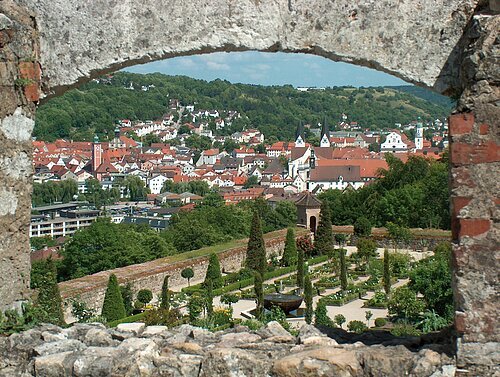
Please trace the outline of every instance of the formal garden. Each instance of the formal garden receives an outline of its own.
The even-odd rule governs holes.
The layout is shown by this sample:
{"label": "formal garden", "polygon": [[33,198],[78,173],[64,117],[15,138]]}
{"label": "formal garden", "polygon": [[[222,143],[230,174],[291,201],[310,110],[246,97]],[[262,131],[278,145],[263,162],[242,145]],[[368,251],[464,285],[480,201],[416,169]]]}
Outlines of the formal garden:
{"label": "formal garden", "polygon": [[[388,227],[393,247],[381,251],[370,237],[371,225],[363,217],[355,224],[356,246],[347,246],[348,238],[345,234],[333,234],[328,201],[323,201],[318,228],[313,241],[309,235],[296,238],[293,227],[288,229],[284,250],[280,255],[266,256],[261,220],[258,211],[253,212],[245,264],[239,271],[223,274],[216,253],[210,255],[206,275],[201,283],[191,285],[191,279],[200,280],[188,266],[180,274],[186,281],[187,287],[169,287],[169,276],[165,277],[161,292],[152,292],[146,288],[133,293],[130,284],[120,286],[115,275],[110,276],[101,313],[98,315],[83,303],[74,300],[71,313],[80,322],[101,322],[112,328],[120,323],[135,322],[172,327],[186,323],[216,331],[240,324],[256,329],[273,320],[280,322],[284,328],[294,333],[296,327],[304,322],[322,326],[343,328],[358,333],[375,329],[389,330],[395,335],[415,335],[441,329],[449,325],[452,317],[451,275],[449,265],[450,243],[442,243],[428,256],[417,261],[407,250],[399,250],[411,235],[408,230],[397,226]],[[30,316],[59,324],[64,323],[56,278],[57,274],[55,263],[48,259],[39,277],[38,298],[23,317],[9,312],[0,320],[3,332],[11,332],[29,326]],[[269,306],[269,299],[273,294],[302,300],[300,309],[286,313],[278,306]]]}

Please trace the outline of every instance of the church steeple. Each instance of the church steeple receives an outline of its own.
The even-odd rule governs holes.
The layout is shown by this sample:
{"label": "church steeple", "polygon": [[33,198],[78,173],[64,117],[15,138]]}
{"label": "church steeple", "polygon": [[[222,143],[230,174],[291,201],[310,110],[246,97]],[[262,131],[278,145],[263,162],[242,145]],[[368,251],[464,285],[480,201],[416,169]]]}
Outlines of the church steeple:
{"label": "church steeple", "polygon": [[322,127],[320,145],[320,147],[330,147],[330,135],[328,126],[327,125],[326,118],[325,116],[324,121]]}
{"label": "church steeple", "polygon": [[304,127],[301,120],[300,122],[299,120],[299,124],[297,128],[296,133],[295,147],[305,147],[305,146]]}

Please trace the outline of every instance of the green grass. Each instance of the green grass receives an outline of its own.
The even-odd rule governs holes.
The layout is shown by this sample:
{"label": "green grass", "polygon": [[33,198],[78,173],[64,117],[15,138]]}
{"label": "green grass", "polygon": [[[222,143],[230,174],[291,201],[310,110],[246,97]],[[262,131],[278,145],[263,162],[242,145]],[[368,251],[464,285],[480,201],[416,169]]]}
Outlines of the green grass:
{"label": "green grass", "polygon": [[144,312],[127,317],[114,321],[108,323],[107,326],[111,328],[115,327],[120,324],[123,323],[128,323],[137,322],[143,318],[146,314],[145,310]]}

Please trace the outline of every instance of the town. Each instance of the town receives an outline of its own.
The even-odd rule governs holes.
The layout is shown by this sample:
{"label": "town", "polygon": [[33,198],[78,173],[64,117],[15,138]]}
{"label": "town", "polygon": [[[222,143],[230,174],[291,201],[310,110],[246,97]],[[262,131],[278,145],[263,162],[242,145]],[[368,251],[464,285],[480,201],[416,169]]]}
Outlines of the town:
{"label": "town", "polygon": [[[263,197],[272,204],[282,200],[296,200],[299,194],[305,191],[318,194],[329,189],[356,190],[372,183],[387,166],[385,154],[390,153],[405,163],[411,155],[438,160],[447,146],[447,124],[438,120],[424,123],[419,118],[407,125],[397,124],[383,131],[372,131],[365,129],[355,121],[349,121],[347,114],[339,114],[339,121],[331,132],[326,120],[314,125],[297,122],[294,141],[276,141],[269,143],[259,130],[251,128],[224,136],[219,132],[241,116],[238,112],[224,109],[201,110],[190,104],[184,105],[175,99],[169,99],[169,112],[158,121],[141,121],[119,120],[112,136],[102,141],[96,136],[92,142],[59,139],[53,142],[33,140],[35,199],[38,186],[51,182],[71,182],[73,190],[70,197],[42,197],[42,202],[34,208],[29,237],[65,236],[91,224],[100,215],[110,216],[117,223],[123,222],[147,224],[157,230],[165,229],[171,216],[179,210],[190,210],[206,193],[216,190],[227,204],[236,204],[241,201]],[[78,198],[97,189],[112,193],[115,202],[107,204],[105,213],[96,203],[89,203]],[[133,193],[129,188],[131,181],[138,187]],[[306,133],[314,143],[306,141]],[[150,88],[142,86],[141,90],[146,91]]]}

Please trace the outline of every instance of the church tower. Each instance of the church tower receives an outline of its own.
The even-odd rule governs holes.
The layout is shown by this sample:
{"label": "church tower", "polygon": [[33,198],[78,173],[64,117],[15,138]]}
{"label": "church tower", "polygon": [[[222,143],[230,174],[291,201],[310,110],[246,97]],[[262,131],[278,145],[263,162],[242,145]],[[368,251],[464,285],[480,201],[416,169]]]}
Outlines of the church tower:
{"label": "church tower", "polygon": [[423,148],[423,125],[420,117],[419,116],[417,123],[415,138],[415,149],[418,150],[422,150]]}
{"label": "church tower", "polygon": [[99,141],[99,139],[97,135],[95,135],[92,145],[92,172],[95,176],[96,174],[97,169],[102,163],[102,147]]}
{"label": "church tower", "polygon": [[320,147],[330,147],[330,136],[329,131],[326,120],[326,116],[325,118],[322,127],[320,145]]}
{"label": "church tower", "polygon": [[296,133],[295,147],[305,147],[305,146],[304,127],[301,120],[300,122],[299,120],[299,124],[297,128]]}

